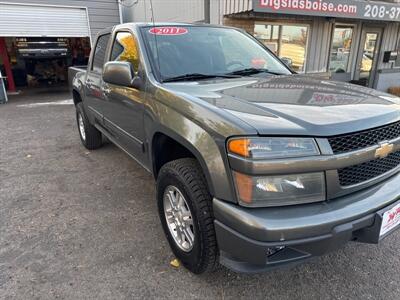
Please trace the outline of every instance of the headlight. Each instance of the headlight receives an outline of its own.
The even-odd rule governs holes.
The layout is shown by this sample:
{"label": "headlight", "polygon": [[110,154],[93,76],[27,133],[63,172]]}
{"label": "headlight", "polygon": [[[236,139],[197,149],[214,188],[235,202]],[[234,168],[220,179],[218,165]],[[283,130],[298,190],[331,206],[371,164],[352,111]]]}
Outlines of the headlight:
{"label": "headlight", "polygon": [[277,176],[250,176],[236,172],[234,172],[234,177],[237,194],[240,201],[243,205],[251,207],[263,207],[282,206],[317,202],[324,201],[326,197],[325,182],[325,177],[323,172],[314,173]]}
{"label": "headlight", "polygon": [[229,152],[244,157],[254,159],[266,159],[289,158],[308,156],[319,155],[320,153],[315,140],[311,138],[297,138],[275,137],[256,137],[252,138],[234,138],[228,141],[228,148]]}
{"label": "headlight", "polygon": [[[290,174],[290,170],[288,170],[288,175],[272,175],[274,176],[261,175],[255,176],[247,175],[237,172],[233,172],[236,190],[240,203],[245,206],[254,207],[263,207],[282,206],[320,202],[326,200],[325,173],[323,172],[300,174]],[[229,153],[237,155],[246,158],[251,161],[281,159],[321,155],[316,142],[313,138],[283,137],[250,137],[248,138],[233,138],[229,140],[227,145]]]}

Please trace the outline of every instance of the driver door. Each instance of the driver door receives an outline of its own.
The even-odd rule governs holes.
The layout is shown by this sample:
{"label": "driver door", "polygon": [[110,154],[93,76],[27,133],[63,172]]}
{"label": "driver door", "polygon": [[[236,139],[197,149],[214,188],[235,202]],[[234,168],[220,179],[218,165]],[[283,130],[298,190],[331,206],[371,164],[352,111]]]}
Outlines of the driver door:
{"label": "driver door", "polygon": [[[144,157],[144,139],[143,116],[144,109],[143,104],[145,96],[145,92],[140,89],[107,83],[103,81],[103,85],[102,90],[105,98],[104,121],[104,125],[115,140],[115,142],[121,146],[139,161],[143,161]],[[110,54],[109,61],[126,62],[130,62],[136,75],[141,74],[140,52],[136,37],[130,32],[124,31],[120,31],[115,34]]]}

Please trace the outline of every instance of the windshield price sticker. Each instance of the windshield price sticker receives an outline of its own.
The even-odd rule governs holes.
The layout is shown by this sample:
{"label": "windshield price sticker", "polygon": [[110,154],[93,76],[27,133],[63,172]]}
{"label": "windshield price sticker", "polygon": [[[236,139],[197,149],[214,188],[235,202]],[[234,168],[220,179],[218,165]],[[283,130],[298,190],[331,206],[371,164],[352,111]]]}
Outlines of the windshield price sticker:
{"label": "windshield price sticker", "polygon": [[155,27],[153,28],[152,28],[148,31],[152,34],[159,35],[181,35],[189,33],[187,32],[189,31],[185,28],[181,27]]}

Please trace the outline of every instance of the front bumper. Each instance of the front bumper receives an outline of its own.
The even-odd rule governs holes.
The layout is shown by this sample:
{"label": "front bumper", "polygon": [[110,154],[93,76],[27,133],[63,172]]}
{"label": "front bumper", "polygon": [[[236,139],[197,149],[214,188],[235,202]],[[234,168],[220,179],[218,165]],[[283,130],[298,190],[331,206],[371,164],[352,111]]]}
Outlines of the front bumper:
{"label": "front bumper", "polygon": [[347,242],[353,240],[369,243],[378,243],[379,225],[377,221],[377,216],[400,199],[400,174],[397,174],[384,182],[371,188],[327,202],[288,207],[251,209],[242,207],[216,199],[212,200],[215,218],[215,227],[218,244],[221,254],[221,263],[229,268],[239,272],[259,272],[290,264],[296,264],[312,257],[321,255],[338,248]]}

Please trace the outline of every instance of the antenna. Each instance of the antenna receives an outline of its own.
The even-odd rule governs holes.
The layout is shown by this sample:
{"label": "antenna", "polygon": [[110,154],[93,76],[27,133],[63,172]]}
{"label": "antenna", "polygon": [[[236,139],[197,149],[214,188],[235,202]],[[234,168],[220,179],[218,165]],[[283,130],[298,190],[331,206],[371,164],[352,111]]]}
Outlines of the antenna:
{"label": "antenna", "polygon": [[[157,34],[154,34],[156,50],[157,54],[157,58],[158,70],[161,76],[160,62],[159,55],[157,38]],[[153,6],[153,2],[152,0],[148,0],[150,1],[150,5],[152,20],[154,30],[156,26],[155,27],[154,11]]]}

